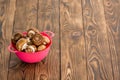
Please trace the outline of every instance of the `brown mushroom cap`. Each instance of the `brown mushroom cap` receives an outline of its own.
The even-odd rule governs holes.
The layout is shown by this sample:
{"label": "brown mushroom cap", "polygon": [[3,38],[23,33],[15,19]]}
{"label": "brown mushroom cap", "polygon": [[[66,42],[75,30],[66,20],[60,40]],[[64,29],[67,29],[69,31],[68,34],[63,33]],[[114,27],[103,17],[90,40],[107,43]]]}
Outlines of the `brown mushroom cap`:
{"label": "brown mushroom cap", "polygon": [[48,37],[44,36],[43,35],[44,40],[43,44],[45,45],[50,43],[50,39]]}
{"label": "brown mushroom cap", "polygon": [[26,49],[25,48],[25,52],[36,52],[37,51],[37,47],[34,45],[28,45]]}
{"label": "brown mushroom cap", "polygon": [[26,49],[27,45],[27,39],[23,38],[21,38],[17,41],[16,46],[16,48],[20,51],[24,51],[22,50]]}
{"label": "brown mushroom cap", "polygon": [[43,43],[44,39],[42,35],[40,34],[35,34],[32,39],[33,44],[35,44],[37,46],[41,45]]}
{"label": "brown mushroom cap", "polygon": [[37,32],[39,35],[39,31],[33,28],[29,29],[27,32],[27,36],[30,38],[32,38]]}
{"label": "brown mushroom cap", "polygon": [[24,36],[20,33],[16,33],[15,35],[14,33],[14,37],[13,35],[11,40],[13,44],[17,44],[16,43],[19,39],[23,37]]}
{"label": "brown mushroom cap", "polygon": [[44,50],[46,47],[45,45],[41,45],[38,47],[38,51]]}

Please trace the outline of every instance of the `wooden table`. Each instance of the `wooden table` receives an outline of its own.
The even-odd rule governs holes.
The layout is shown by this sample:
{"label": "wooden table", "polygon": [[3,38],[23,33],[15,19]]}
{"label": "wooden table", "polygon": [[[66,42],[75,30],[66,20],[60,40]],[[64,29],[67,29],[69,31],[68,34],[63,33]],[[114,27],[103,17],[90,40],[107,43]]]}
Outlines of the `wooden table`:
{"label": "wooden table", "polygon": [[[120,80],[120,0],[0,0],[0,80]],[[55,37],[53,39],[53,43],[49,55],[41,62],[33,64],[29,64],[22,62],[18,59],[14,53],[10,53],[7,48],[10,43],[11,36],[16,32],[22,32],[32,27],[34,27],[40,30],[40,31],[49,30],[55,33]]]}

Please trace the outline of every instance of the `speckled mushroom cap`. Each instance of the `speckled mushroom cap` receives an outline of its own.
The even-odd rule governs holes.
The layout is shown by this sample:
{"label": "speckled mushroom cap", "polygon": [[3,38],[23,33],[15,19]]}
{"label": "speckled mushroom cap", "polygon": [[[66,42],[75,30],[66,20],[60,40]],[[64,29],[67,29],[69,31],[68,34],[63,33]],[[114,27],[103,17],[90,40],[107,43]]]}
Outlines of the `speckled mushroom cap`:
{"label": "speckled mushroom cap", "polygon": [[17,44],[16,43],[19,39],[23,37],[24,36],[20,33],[16,33],[15,35],[14,33],[14,37],[13,35],[11,40],[13,44]]}
{"label": "speckled mushroom cap", "polygon": [[25,52],[31,52],[29,53],[33,52],[32,53],[37,51],[37,47],[34,45],[28,45],[25,50]]}
{"label": "speckled mushroom cap", "polygon": [[22,51],[25,49],[26,49],[27,45],[27,39],[25,38],[21,38],[17,41],[16,46],[17,50]]}
{"label": "speckled mushroom cap", "polygon": [[50,39],[48,37],[44,36],[43,37],[44,39],[43,44],[45,45],[50,43]]}
{"label": "speckled mushroom cap", "polygon": [[41,45],[38,47],[38,51],[44,50],[46,47],[45,45]]}
{"label": "speckled mushroom cap", "polygon": [[32,38],[37,32],[39,35],[39,31],[33,28],[29,29],[27,32],[27,36],[30,38]]}
{"label": "speckled mushroom cap", "polygon": [[37,46],[41,45],[43,43],[44,39],[42,35],[40,34],[35,34],[32,39],[33,44]]}

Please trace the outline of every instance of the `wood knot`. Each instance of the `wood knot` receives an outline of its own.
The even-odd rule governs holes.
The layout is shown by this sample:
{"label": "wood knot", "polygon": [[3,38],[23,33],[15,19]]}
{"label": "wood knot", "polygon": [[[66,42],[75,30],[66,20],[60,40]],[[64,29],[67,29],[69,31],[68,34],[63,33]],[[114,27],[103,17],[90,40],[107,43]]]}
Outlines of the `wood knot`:
{"label": "wood knot", "polygon": [[41,74],[40,76],[40,80],[48,80],[47,77],[47,75],[45,74]]}
{"label": "wood knot", "polygon": [[97,32],[95,28],[92,26],[88,26],[87,33],[89,36],[95,36]]}
{"label": "wood knot", "polygon": [[109,0],[107,1],[106,1],[105,5],[107,6],[111,6],[111,4],[110,0]]}
{"label": "wood knot", "polygon": [[77,40],[79,40],[82,34],[80,31],[75,31],[77,32],[73,32],[72,35],[72,39]]}

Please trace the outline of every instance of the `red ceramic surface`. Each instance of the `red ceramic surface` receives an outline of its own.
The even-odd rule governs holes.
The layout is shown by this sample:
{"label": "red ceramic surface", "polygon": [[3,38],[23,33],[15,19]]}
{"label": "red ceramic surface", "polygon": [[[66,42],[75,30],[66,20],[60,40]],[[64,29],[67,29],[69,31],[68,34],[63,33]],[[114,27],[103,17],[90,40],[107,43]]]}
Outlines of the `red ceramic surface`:
{"label": "red ceramic surface", "polygon": [[[44,36],[48,37],[50,39],[50,43],[47,45],[46,49],[43,50],[38,52],[32,53],[28,53],[19,51],[14,47],[16,46],[11,43],[8,47],[8,50],[11,52],[16,54],[20,60],[21,60],[28,63],[34,63],[39,62],[45,58],[48,54],[50,49],[50,47],[52,43],[52,37],[54,37],[54,33],[50,31],[46,31],[39,33],[42,34]],[[26,34],[26,32],[22,33],[25,34]]]}

